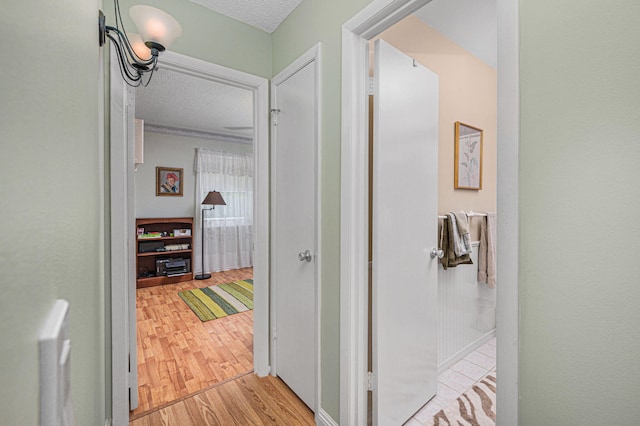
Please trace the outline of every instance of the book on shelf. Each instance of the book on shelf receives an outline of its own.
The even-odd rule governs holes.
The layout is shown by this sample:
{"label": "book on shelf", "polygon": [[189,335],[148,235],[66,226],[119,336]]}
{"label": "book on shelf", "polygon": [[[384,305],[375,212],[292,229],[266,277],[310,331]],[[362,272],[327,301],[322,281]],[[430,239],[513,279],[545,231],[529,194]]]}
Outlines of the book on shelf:
{"label": "book on shelf", "polygon": [[161,238],[162,236],[161,232],[150,232],[142,234],[137,238],[142,239]]}

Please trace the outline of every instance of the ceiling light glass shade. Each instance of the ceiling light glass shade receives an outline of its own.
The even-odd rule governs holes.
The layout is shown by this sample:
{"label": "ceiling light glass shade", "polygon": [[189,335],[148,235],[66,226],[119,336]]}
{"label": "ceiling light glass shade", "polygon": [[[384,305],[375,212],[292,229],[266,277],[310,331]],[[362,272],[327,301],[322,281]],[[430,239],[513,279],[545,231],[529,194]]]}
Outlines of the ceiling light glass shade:
{"label": "ceiling light glass shade", "polygon": [[148,47],[154,47],[161,51],[169,47],[176,38],[182,35],[182,28],[178,22],[171,16],[162,10],[146,5],[136,5],[131,7],[129,13],[138,30],[142,39]]}
{"label": "ceiling light glass shade", "polygon": [[135,33],[127,33],[127,37],[135,54],[142,60],[146,61],[152,59],[152,54],[150,48],[146,46],[140,35]]}

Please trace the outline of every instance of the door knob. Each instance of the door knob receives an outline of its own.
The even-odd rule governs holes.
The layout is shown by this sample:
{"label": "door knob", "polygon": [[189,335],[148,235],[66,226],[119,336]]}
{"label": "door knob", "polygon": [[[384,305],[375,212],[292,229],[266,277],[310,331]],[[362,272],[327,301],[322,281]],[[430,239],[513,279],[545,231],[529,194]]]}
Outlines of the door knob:
{"label": "door knob", "polygon": [[305,250],[307,251],[301,252],[298,255],[298,260],[302,262],[303,261],[310,262],[312,259],[312,255],[310,251],[309,250]]}
{"label": "door knob", "polygon": [[431,258],[436,258],[440,259],[444,257],[444,253],[443,250],[438,249],[433,247],[430,253]]}

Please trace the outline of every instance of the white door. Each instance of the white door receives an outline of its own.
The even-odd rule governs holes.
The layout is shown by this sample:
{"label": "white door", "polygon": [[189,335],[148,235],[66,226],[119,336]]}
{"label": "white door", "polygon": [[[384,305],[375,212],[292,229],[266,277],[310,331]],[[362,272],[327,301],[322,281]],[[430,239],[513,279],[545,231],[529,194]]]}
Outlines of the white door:
{"label": "white door", "polygon": [[313,411],[316,407],[317,321],[317,246],[316,242],[317,208],[317,116],[318,101],[317,84],[317,57],[313,56],[311,60],[301,58],[274,78],[272,85],[272,219],[272,262],[274,298],[274,371]]}
{"label": "white door", "polygon": [[374,93],[373,234],[372,297],[373,415],[374,425],[401,425],[435,395],[437,384],[437,352],[436,348],[437,316],[437,260],[430,257],[431,248],[437,247],[438,111],[438,76],[380,39],[375,45]]}

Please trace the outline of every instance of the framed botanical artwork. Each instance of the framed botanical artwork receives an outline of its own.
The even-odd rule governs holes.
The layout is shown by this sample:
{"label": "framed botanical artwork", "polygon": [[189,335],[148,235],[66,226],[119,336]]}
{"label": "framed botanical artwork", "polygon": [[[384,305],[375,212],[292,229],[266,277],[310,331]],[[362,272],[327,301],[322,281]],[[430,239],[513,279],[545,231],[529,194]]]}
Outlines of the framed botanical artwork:
{"label": "framed botanical artwork", "polygon": [[482,184],[483,130],[476,127],[459,122],[455,122],[455,152],[454,175],[454,189],[460,189],[482,190]]}
{"label": "framed botanical artwork", "polygon": [[183,196],[183,168],[156,167],[156,196]]}

